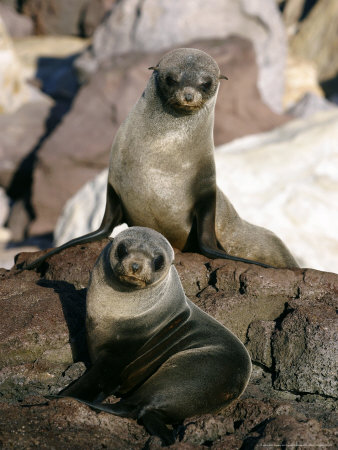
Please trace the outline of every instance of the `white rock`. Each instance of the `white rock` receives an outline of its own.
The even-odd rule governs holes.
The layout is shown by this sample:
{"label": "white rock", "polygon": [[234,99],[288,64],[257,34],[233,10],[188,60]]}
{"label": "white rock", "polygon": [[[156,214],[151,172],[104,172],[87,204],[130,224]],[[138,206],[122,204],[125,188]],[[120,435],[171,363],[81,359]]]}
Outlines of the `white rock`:
{"label": "white rock", "polygon": [[302,266],[328,271],[338,272],[338,147],[338,110],[319,113],[306,119],[294,120],[279,128],[269,132],[245,137],[218,148],[216,152],[217,183],[230,199],[241,216],[250,222],[267,227],[273,231],[285,242]]}
{"label": "white rock", "polygon": [[[230,199],[241,216],[250,222],[267,227],[276,233],[286,244],[302,266],[328,271],[338,272],[338,130],[338,113],[336,109],[332,111],[325,111],[306,119],[298,119],[270,132],[244,137],[218,148],[215,154],[217,173],[217,183]],[[104,212],[106,189],[107,169],[94,180],[84,186],[68,203],[58,223],[55,235],[57,245],[98,228]]]}
{"label": "white rock", "polygon": [[0,16],[0,113],[4,113],[13,112],[29,99],[29,90],[25,83],[22,73],[22,69],[19,61],[14,51],[11,40],[8,35],[3,21]]}

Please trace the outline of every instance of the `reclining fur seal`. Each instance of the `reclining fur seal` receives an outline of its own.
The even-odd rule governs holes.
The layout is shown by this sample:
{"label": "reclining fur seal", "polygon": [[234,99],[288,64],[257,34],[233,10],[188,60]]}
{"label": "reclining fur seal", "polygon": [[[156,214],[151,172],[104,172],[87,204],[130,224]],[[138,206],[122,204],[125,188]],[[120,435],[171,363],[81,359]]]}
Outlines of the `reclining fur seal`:
{"label": "reclining fur seal", "polygon": [[[173,430],[168,429],[167,424],[180,424],[185,418],[198,414],[213,412],[227,405],[240,396],[247,384],[251,373],[251,361],[245,347],[234,334],[199,308],[186,297],[176,270],[173,265],[174,253],[167,239],[154,230],[141,227],[132,227],[121,232],[104,248],[93,269],[87,294],[87,309],[86,326],[87,340],[92,366],[84,375],[63,391],[60,395],[74,397],[95,409],[138,420],[152,434],[159,436],[165,445],[173,444],[175,437]],[[99,403],[111,394],[122,397],[116,404]]]}
{"label": "reclining fur seal", "polygon": [[81,237],[72,240],[52,250],[24,268],[34,269],[50,256],[73,245],[81,244],[108,236],[115,226],[125,222],[130,226],[144,226],[152,228],[163,234],[173,246],[181,250],[199,252],[210,258],[223,258],[257,264],[264,267],[290,268],[298,266],[294,258],[279,238],[267,229],[253,225],[241,219],[228,199],[216,186],[213,133],[214,110],[220,79],[225,77],[221,75],[217,64],[211,56],[197,49],[181,48],[165,54],[156,67],[151,67],[153,73],[143,94],[118,130],[112,146],[107,189],[106,209],[99,229]]}

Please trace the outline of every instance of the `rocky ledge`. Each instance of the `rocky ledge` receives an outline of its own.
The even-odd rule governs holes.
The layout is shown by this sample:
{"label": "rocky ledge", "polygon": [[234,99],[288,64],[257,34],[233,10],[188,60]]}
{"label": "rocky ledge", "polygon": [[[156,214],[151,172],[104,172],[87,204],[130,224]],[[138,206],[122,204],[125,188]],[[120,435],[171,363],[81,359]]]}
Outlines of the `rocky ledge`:
{"label": "rocky ledge", "polygon": [[[309,269],[278,270],[219,260],[210,260],[200,255],[176,252],[176,266],[186,293],[191,300],[234,332],[247,346],[254,364],[251,380],[243,396],[229,408],[215,414],[191,418],[186,420],[176,444],[171,448],[184,449],[211,447],[215,449],[249,449],[268,446],[293,449],[310,446],[337,447],[336,425],[337,421],[335,347],[337,340],[337,324],[335,320],[338,292],[338,275]],[[84,331],[86,286],[94,262],[106,241],[71,248],[53,257],[36,272],[0,269],[0,306],[2,313],[0,330],[0,447],[6,449],[12,448],[97,449],[161,448],[159,438],[150,437],[135,421],[95,412],[71,399],[47,401],[42,395],[57,392],[82,374],[88,361]],[[21,253],[17,259],[17,264],[36,258],[41,253]]]}

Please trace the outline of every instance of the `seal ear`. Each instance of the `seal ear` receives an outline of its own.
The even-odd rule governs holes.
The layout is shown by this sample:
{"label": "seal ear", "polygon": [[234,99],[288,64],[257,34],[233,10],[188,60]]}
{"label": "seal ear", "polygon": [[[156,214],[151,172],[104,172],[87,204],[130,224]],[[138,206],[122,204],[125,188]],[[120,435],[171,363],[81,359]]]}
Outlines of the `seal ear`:
{"label": "seal ear", "polygon": [[220,74],[219,79],[224,79],[228,80],[228,77],[224,76],[226,75],[221,75]]}
{"label": "seal ear", "polygon": [[158,68],[160,67],[156,66],[152,66],[147,69],[149,70],[158,71]]}

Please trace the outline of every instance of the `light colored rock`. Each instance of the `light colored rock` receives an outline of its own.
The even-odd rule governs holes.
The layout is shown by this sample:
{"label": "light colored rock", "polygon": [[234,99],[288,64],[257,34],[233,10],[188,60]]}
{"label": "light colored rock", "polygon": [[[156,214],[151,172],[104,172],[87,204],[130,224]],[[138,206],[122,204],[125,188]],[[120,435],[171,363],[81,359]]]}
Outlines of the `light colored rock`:
{"label": "light colored rock", "polygon": [[318,68],[320,81],[332,78],[338,73],[338,35],[337,31],[338,13],[338,4],[337,0],[321,0],[316,2],[309,14],[299,25],[299,31],[290,41],[290,47],[295,55],[314,61]]}
{"label": "light colored rock", "polygon": [[21,63],[23,70],[24,78],[32,78],[36,75],[38,60],[39,58],[44,57],[64,58],[70,55],[83,51],[84,48],[89,45],[89,40],[73,36],[31,36],[24,39],[13,39],[13,45],[16,53]]}
{"label": "light colored rock", "polygon": [[[334,110],[320,113],[307,119],[298,119],[272,131],[239,139],[217,149],[215,153],[218,184],[230,199],[241,216],[248,221],[271,229],[284,241],[302,266],[334,272],[338,272],[338,237],[337,233],[338,213],[338,112]],[[57,245],[97,228],[103,215],[106,191],[105,181],[108,171],[104,171],[99,177],[97,183],[99,192],[92,192],[83,198],[81,207],[76,206],[79,213],[77,217],[73,211],[77,201],[75,196],[68,204],[58,225],[55,237]],[[80,199],[83,192],[91,191],[86,184],[76,196]]]}
{"label": "light colored rock", "polygon": [[30,91],[24,80],[20,63],[15,53],[10,39],[8,35],[2,18],[0,16],[0,114],[13,112],[17,109],[24,103],[28,101],[30,97]]}
{"label": "light colored rock", "polygon": [[299,101],[287,110],[287,113],[295,117],[307,117],[320,111],[330,110],[337,109],[335,104],[327,100],[323,97],[319,96],[312,92],[307,92]]}
{"label": "light colored rock", "polygon": [[38,101],[27,102],[15,111],[7,114],[0,114],[0,185],[8,189],[11,185],[14,175],[23,159],[32,151],[45,131],[45,122],[49,115],[53,102],[49,97],[42,95]]}
{"label": "light colored rock", "polygon": [[286,53],[286,36],[281,17],[274,0],[265,0],[263,9],[261,0],[208,0],[187,0],[183,2],[179,0],[125,0],[115,4],[111,13],[96,30],[93,36],[93,42],[91,52],[84,55],[77,63],[81,70],[91,72],[101,63],[111,60],[113,56],[133,51],[140,52],[153,52],[167,49],[173,46],[181,46],[198,39],[219,39],[235,34],[248,38],[254,43],[260,70],[258,84],[264,101],[275,111],[281,111],[281,100],[284,87],[284,73]]}
{"label": "light colored rock", "polygon": [[286,28],[287,32],[289,36],[294,35],[298,28],[298,22],[302,14],[304,7],[305,0],[286,0],[283,12],[283,18]]}
{"label": "light colored rock", "polygon": [[240,215],[248,221],[271,229],[284,241],[302,266],[324,270],[338,272],[338,237],[337,233],[338,213],[338,110],[333,110],[316,114],[306,119],[295,120],[270,132],[244,137],[219,148],[216,152],[216,163],[218,184],[231,200]]}
{"label": "light colored rock", "polygon": [[318,96],[324,97],[324,93],[319,85],[317,65],[312,61],[297,57],[289,53],[287,60],[285,75],[285,90],[283,98],[283,105],[285,109],[290,108],[303,98],[305,94],[312,93]]}
{"label": "light colored rock", "polygon": [[13,6],[9,4],[4,4],[4,2],[1,2],[0,7],[0,15],[5,23],[6,27],[10,36],[15,37],[25,37],[32,34],[33,28],[33,23],[31,19],[23,15],[18,13],[15,9],[14,4]]}

